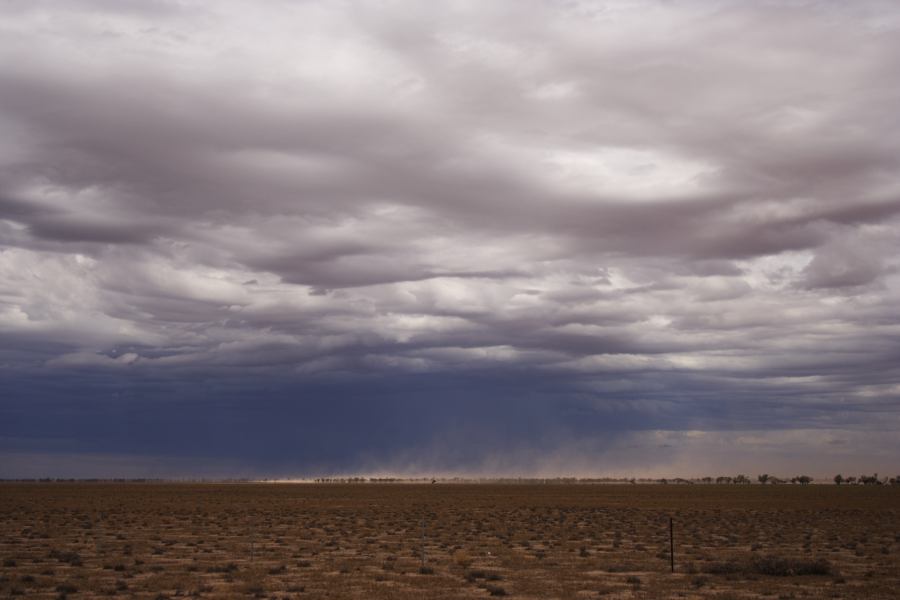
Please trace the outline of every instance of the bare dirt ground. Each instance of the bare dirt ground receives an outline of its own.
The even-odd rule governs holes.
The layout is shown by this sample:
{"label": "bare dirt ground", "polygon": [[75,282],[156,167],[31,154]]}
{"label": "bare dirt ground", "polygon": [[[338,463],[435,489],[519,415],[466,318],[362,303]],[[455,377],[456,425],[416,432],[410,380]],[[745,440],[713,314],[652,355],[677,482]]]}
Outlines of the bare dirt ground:
{"label": "bare dirt ground", "polygon": [[[900,487],[827,486],[628,485],[170,484],[11,484],[0,484],[0,597],[53,598],[131,597],[136,598],[486,598],[497,596],[524,598],[895,598],[900,597]],[[676,572],[670,574],[668,518],[674,517]]]}

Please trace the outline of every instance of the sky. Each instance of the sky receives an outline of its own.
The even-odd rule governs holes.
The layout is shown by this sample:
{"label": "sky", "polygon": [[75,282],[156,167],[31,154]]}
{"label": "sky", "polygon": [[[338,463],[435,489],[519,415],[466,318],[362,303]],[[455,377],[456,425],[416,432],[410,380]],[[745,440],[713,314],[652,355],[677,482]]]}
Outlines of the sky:
{"label": "sky", "polygon": [[900,9],[895,2],[659,0],[328,1],[7,0],[0,5],[0,477],[306,477],[331,474],[692,477],[723,474],[896,474],[900,460]]}

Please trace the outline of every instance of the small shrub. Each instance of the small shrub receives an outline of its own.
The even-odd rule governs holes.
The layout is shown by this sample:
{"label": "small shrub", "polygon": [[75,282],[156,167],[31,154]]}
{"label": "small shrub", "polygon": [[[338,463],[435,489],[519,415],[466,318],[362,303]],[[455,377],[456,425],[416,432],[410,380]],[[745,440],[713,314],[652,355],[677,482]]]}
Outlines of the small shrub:
{"label": "small shrub", "polygon": [[453,553],[453,561],[461,567],[466,568],[470,566],[473,562],[471,556],[464,550],[458,550]]}
{"label": "small shrub", "polygon": [[17,563],[15,559],[7,558],[3,560],[3,566],[6,567],[16,567]]}
{"label": "small shrub", "polygon": [[832,575],[833,571],[832,565],[826,559],[809,560],[791,559],[772,556],[755,557],[749,561],[739,561],[733,560],[708,564],[705,569],[706,573],[725,576],[742,575],[749,576],[755,574],[769,576]]}
{"label": "small shrub", "polygon": [[490,596],[506,596],[507,594],[506,590],[503,587],[491,585],[488,585],[486,588]]}
{"label": "small shrub", "polygon": [[208,567],[207,570],[208,573],[232,573],[238,570],[238,567],[235,563],[231,562],[223,566],[219,566],[217,565]]}
{"label": "small shrub", "polygon": [[432,575],[434,572],[433,568],[426,566],[422,566],[418,569],[418,573],[422,575]]}
{"label": "small shrub", "polygon": [[739,573],[746,572],[746,566],[741,564],[736,561],[725,561],[721,562],[715,562],[707,564],[704,569],[704,572],[715,575],[731,575]]}
{"label": "small shrub", "polygon": [[72,566],[82,566],[83,563],[80,555],[74,552],[70,552],[51,550],[48,557],[59,561],[60,562],[67,563]]}
{"label": "small shrub", "polygon": [[640,570],[638,565],[634,564],[626,563],[620,564],[614,564],[607,566],[605,570],[610,573],[620,573],[629,572],[633,571]]}
{"label": "small shrub", "polygon": [[832,574],[832,566],[829,561],[822,559],[811,561],[788,559],[768,556],[755,559],[753,562],[753,570],[759,574],[773,576],[816,575],[828,575]]}

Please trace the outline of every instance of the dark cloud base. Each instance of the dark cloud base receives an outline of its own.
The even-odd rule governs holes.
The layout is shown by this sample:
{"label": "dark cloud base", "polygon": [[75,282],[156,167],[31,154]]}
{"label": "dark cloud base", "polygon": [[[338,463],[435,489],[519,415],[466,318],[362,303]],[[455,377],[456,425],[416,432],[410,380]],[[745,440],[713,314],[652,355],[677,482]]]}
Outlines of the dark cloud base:
{"label": "dark cloud base", "polygon": [[[665,454],[693,448],[678,432],[715,432],[725,440],[734,440],[748,430],[773,433],[801,429],[814,436],[791,451],[813,471],[846,466],[846,456],[833,456],[834,466],[808,455],[821,444],[840,445],[839,431],[885,431],[884,427],[872,429],[871,418],[894,413],[894,404],[849,405],[825,394],[816,403],[797,401],[789,387],[762,397],[750,387],[725,393],[721,383],[674,377],[664,380],[665,388],[645,381],[646,390],[589,392],[587,382],[518,370],[514,371],[390,376],[372,374],[312,381],[278,378],[219,377],[178,380],[78,373],[46,379],[10,381],[0,413],[0,456],[40,455],[45,459],[32,469],[12,460],[0,477],[76,476],[112,476],[103,469],[135,476],[222,476],[311,477],[326,474],[396,474],[545,475],[549,473],[605,476],[634,473],[702,474],[702,467],[681,461],[668,465]],[[706,468],[728,472],[734,463],[776,472],[784,462],[778,440],[760,440],[755,448],[736,446]],[[887,447],[888,457],[867,448],[853,456],[885,470],[895,447]],[[110,467],[101,456],[118,457],[128,466]],[[67,458],[74,456],[92,457],[74,465]]]}

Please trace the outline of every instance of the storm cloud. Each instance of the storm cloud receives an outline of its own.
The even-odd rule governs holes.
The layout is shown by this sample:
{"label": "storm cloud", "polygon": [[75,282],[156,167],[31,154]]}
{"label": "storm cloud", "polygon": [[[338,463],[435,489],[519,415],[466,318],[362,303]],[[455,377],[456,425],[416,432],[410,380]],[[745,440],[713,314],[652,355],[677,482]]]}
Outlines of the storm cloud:
{"label": "storm cloud", "polygon": [[482,2],[218,2],[6,1],[0,21],[0,424],[0,476],[87,475],[301,475],[326,472],[637,473],[707,474],[700,469],[891,470],[900,452],[900,312],[900,11],[890,2],[554,2],[542,0]]}

